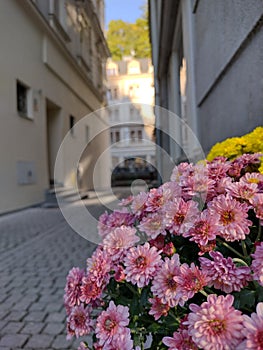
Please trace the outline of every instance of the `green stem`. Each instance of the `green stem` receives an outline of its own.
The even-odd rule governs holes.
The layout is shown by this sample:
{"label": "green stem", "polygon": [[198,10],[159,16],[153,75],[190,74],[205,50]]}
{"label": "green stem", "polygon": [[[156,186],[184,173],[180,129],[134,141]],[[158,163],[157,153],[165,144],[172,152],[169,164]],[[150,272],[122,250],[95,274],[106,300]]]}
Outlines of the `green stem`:
{"label": "green stem", "polygon": [[260,223],[260,219],[259,221],[259,225],[258,234],[256,239],[256,243],[258,241],[260,241],[261,237],[261,231],[262,231],[261,227],[262,227]]}
{"label": "green stem", "polygon": [[208,297],[208,295],[204,290],[200,290],[200,293],[207,297]]}
{"label": "green stem", "polygon": [[128,283],[126,283],[126,286],[135,294],[139,295],[138,291]]}
{"label": "green stem", "polygon": [[222,245],[226,247],[240,257],[240,258],[245,259],[247,258],[241,254],[235,249],[230,246],[225,242],[224,242],[219,239],[218,240]]}
{"label": "green stem", "polygon": [[241,259],[237,258],[233,258],[233,261],[241,264],[245,266],[248,266],[246,262]]}
{"label": "green stem", "polygon": [[246,245],[244,241],[242,239],[241,243],[242,247],[243,254],[247,259],[248,255]]}

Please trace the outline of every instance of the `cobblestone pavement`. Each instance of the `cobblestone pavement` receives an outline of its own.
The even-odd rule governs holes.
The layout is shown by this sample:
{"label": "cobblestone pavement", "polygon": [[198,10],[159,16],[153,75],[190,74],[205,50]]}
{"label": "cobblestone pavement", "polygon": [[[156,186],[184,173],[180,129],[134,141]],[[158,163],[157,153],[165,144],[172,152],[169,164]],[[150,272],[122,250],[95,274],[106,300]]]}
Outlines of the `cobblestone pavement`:
{"label": "cobblestone pavement", "polygon": [[[68,270],[74,266],[84,267],[86,259],[96,246],[74,232],[69,226],[58,209],[31,208],[16,213],[0,216],[0,350],[39,349],[77,349],[80,341],[75,339],[71,341],[66,341],[65,320],[66,316],[63,305],[63,293]],[[102,206],[93,204],[90,208],[98,217],[104,210]]]}

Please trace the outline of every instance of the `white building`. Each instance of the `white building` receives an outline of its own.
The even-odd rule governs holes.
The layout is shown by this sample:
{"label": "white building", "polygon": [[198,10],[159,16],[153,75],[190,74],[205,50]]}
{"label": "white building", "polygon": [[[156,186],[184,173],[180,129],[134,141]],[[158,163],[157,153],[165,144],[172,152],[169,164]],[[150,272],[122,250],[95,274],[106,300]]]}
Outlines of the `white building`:
{"label": "white building", "polygon": [[[104,72],[106,60],[109,54],[103,33],[103,20],[104,2],[87,0],[83,1],[65,0],[9,0],[0,2],[0,43],[1,47],[0,64],[1,81],[0,86],[0,118],[1,122],[0,135],[1,144],[0,157],[1,166],[0,177],[0,213],[44,202],[44,191],[55,183],[71,189],[76,183],[78,165],[75,158],[75,150],[83,148],[92,139],[92,135],[97,133],[107,125],[107,121],[94,115],[85,119],[85,127],[79,135],[72,128],[66,151],[64,150],[59,174],[54,178],[54,168],[56,156],[61,142],[72,126],[85,116],[105,105]],[[108,147],[109,139],[107,132],[103,132],[84,151],[82,160],[88,155],[89,159],[82,168],[81,181],[83,188],[92,188],[92,177],[97,157]],[[110,183],[109,163],[105,162],[98,170],[97,180],[102,187],[108,187]]]}
{"label": "white building", "polygon": [[108,92],[109,116],[111,127],[111,140],[112,170],[117,166],[123,166],[138,167],[148,165],[155,165],[155,145],[153,139],[155,117],[153,111],[154,100],[153,69],[150,59],[135,59],[131,57],[126,57],[121,61],[116,62],[109,59],[107,63]]}

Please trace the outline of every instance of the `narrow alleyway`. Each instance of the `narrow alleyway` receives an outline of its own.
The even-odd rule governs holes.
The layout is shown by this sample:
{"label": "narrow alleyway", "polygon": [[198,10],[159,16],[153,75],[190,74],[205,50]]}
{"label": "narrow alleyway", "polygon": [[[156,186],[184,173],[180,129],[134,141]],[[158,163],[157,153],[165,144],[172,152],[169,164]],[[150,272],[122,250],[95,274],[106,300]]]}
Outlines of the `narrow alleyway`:
{"label": "narrow alleyway", "polygon": [[[63,292],[68,271],[74,266],[85,267],[85,260],[95,248],[95,244],[89,242],[74,232],[66,222],[59,209],[30,208],[19,212],[0,217],[0,345],[0,350],[28,349],[32,350],[41,349],[77,349],[80,340],[67,341],[65,327],[65,311],[63,305]],[[105,210],[100,203],[89,205],[89,199],[86,203],[90,211],[97,217]]]}

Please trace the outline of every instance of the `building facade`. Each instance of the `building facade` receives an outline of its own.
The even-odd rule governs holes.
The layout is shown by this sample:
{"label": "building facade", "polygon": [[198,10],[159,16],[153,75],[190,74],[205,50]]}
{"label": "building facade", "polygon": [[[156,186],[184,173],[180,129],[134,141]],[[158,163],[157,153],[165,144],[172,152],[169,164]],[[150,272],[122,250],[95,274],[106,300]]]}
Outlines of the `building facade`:
{"label": "building facade", "polygon": [[111,127],[111,167],[113,171],[117,166],[134,168],[144,166],[155,166],[155,145],[153,141],[154,123],[154,113],[153,109],[154,101],[153,72],[153,68],[150,59],[135,59],[132,57],[125,57],[122,61],[115,62],[110,59],[107,62],[108,96],[108,101],[109,119]]}
{"label": "building facade", "polygon": [[[156,104],[163,107],[176,114],[179,118],[171,116],[167,118],[157,115],[156,132],[157,142],[161,148],[171,155],[175,163],[187,158],[196,159],[201,158],[200,153],[206,154],[214,144],[227,138],[248,133],[263,122],[263,59],[262,52],[263,32],[262,27],[263,19],[262,15],[263,11],[262,0],[243,1],[239,0],[220,1],[212,0],[149,0],[150,24],[156,94],[155,98]],[[157,159],[165,179],[169,177],[170,169],[159,151]]]}
{"label": "building facade", "polygon": [[[76,133],[74,126],[87,115],[105,105],[105,66],[109,51],[103,34],[104,8],[103,1],[46,0],[0,1],[0,24],[1,28],[0,41],[1,46],[0,65],[1,76],[0,113],[1,126],[0,131],[1,146],[0,157],[1,162],[0,183],[0,213],[5,212],[44,202],[44,192],[55,184],[69,188],[74,187],[79,176],[83,188],[92,188],[92,179],[96,158],[108,147],[109,137],[107,132],[100,133],[108,124],[106,118],[98,118],[95,113],[85,118],[85,126],[81,132]],[[109,164],[106,160],[104,165],[98,168],[97,178],[101,187],[108,187],[110,183]],[[54,171],[56,158],[60,145],[66,134],[68,134],[67,144],[60,159],[60,167],[55,178]],[[80,164],[76,158],[76,149],[83,150]],[[83,162],[81,173],[77,170]],[[89,156],[89,161],[82,161]],[[93,139],[92,135],[100,135]]]}

